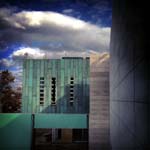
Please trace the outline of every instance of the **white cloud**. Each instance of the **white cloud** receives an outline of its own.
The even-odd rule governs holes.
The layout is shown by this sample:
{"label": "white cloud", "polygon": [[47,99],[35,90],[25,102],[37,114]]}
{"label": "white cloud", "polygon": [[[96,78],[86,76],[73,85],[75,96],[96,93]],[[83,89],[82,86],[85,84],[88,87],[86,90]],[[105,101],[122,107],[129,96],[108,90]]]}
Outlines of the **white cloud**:
{"label": "white cloud", "polygon": [[86,24],[84,21],[76,19],[72,17],[67,16],[57,13],[53,12],[31,11],[23,11],[19,13],[15,13],[11,16],[5,17],[4,19],[9,22],[13,24],[15,27],[25,29],[27,25],[32,27],[41,26],[45,24],[54,24],[58,26],[66,27],[76,29],[80,29],[87,25]]}
{"label": "white cloud", "polygon": [[16,70],[12,70],[11,73],[12,71],[13,76],[15,76],[15,79],[13,84],[11,84],[15,87],[22,87],[22,67],[16,67]]}
{"label": "white cloud", "polygon": [[[5,14],[1,14],[4,21],[5,20],[7,24],[8,25],[12,27],[5,27],[2,34],[1,38],[5,39],[5,43],[9,43],[5,45],[7,45],[11,44],[14,42],[19,42],[24,44],[28,46],[29,47],[36,47],[40,49],[54,52],[55,51],[72,51],[93,50],[101,52],[106,51],[108,51],[109,47],[110,35],[110,28],[102,27],[94,25],[76,18],[71,17],[61,14],[49,11],[20,11],[22,12],[13,13],[15,12]],[[7,39],[2,37],[6,37],[6,36],[11,38]]]}
{"label": "white cloud", "polygon": [[[88,56],[92,53],[104,52],[109,50],[110,32],[110,28],[103,27],[94,25],[76,18],[71,17],[61,14],[53,12],[31,11],[26,11],[16,12],[9,10],[5,9],[1,9],[0,14],[0,21],[4,22],[1,24],[3,31],[0,35],[0,43],[6,43],[1,45],[0,47],[9,46],[15,43],[20,43],[26,46],[24,47],[16,48],[11,55],[7,59],[5,58],[0,60],[0,65],[8,67],[13,67],[17,69],[13,73],[16,77],[15,84],[21,85],[22,75],[22,60],[27,54],[29,58],[37,59],[48,58],[59,58],[67,56],[67,57],[72,56],[77,56],[84,57]],[[71,13],[72,10],[68,9],[69,10],[64,10],[64,13]]]}
{"label": "white cloud", "polygon": [[13,60],[14,62],[20,60],[25,59],[23,58],[39,59],[52,59],[56,58],[69,57],[86,57],[90,55],[91,53],[95,53],[96,52],[92,50],[86,51],[72,51],[74,50],[66,51],[58,51],[54,52],[50,51],[41,50],[38,48],[24,47],[20,47],[20,48],[12,53],[9,57],[10,58],[5,60],[8,61]]}
{"label": "white cloud", "polygon": [[20,47],[20,48],[16,50],[7,58],[0,59],[0,66],[2,66],[7,69],[7,68],[12,67],[20,70],[23,68],[19,68],[22,66],[22,62],[24,58],[28,57],[29,58],[36,59],[40,59],[44,58],[45,54],[46,55],[45,51],[43,51],[37,48],[24,47]]}
{"label": "white cloud", "polygon": [[18,70],[22,70],[22,63],[23,59],[29,58],[27,59],[53,59],[65,57],[87,57],[91,54],[95,53],[99,53],[92,50],[86,51],[72,51],[74,50],[66,51],[58,51],[54,52],[50,51],[41,50],[38,48],[24,47],[20,47],[20,48],[12,52],[14,53],[10,54],[8,58],[6,58],[0,59],[0,65],[6,68],[12,67],[17,69]]}
{"label": "white cloud", "polygon": [[1,59],[0,62],[3,66],[8,67],[12,67],[15,69],[11,70],[11,71],[15,77],[15,80],[13,84],[11,84],[15,87],[21,87],[22,85],[22,61],[24,57],[25,59],[26,54],[28,54],[28,58],[35,59],[41,59],[45,58],[46,59],[50,59],[66,57],[86,57],[91,55],[89,54],[97,54],[99,53],[92,50],[79,52],[80,51],[73,52],[75,51],[62,51],[58,52],[44,51],[41,50],[36,48],[24,47],[22,47],[12,53],[8,58],[9,59]]}
{"label": "white cloud", "polygon": [[10,56],[10,58],[16,59],[19,58],[26,58],[24,57],[39,59],[39,58],[43,58],[45,55],[45,53],[41,50],[38,48],[23,47],[20,48],[12,53]]}
{"label": "white cloud", "polygon": [[9,59],[3,58],[4,59],[0,59],[0,66],[10,67],[14,65],[14,62],[13,61]]}

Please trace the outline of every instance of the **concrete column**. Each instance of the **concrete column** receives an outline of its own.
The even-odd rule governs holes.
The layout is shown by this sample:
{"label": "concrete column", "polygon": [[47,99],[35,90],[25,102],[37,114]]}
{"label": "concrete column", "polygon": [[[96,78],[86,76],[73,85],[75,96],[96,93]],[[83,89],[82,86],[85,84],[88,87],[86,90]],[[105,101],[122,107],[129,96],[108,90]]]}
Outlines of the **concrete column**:
{"label": "concrete column", "polygon": [[89,123],[89,150],[98,150],[102,149],[102,150],[106,149],[108,150],[110,148],[109,141],[109,54],[107,53],[103,53],[99,55],[91,55],[90,58],[90,104]]}

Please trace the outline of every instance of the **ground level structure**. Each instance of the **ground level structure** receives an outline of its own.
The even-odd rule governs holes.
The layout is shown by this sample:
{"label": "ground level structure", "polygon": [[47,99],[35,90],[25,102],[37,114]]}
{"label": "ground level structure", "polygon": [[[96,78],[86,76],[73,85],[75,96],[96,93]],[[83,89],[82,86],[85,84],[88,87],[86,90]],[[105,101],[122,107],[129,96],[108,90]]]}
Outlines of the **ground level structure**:
{"label": "ground level structure", "polygon": [[[98,150],[101,148],[109,148],[109,54],[105,53],[98,55],[90,55],[91,62],[89,62],[89,59],[78,58],[74,59],[68,58],[63,59],[63,64],[68,65],[67,61],[72,63],[69,63],[70,67],[73,65],[76,65],[76,67],[70,69],[66,67],[63,72],[63,76],[60,78],[58,84],[57,81],[59,75],[55,67],[55,70],[52,76],[48,76],[50,72],[45,71],[39,75],[38,80],[32,79],[35,75],[36,71],[31,70],[36,70],[34,65],[34,61],[28,60],[25,65],[29,68],[29,72],[24,72],[26,77],[29,78],[24,83],[25,85],[23,97],[24,103],[23,101],[22,109],[24,113],[16,114],[0,114],[0,118],[1,122],[0,127],[0,148],[4,149],[8,149],[13,148],[17,150],[24,148],[24,150],[35,149],[47,149],[51,148],[58,149],[68,149],[66,148],[77,150],[81,149],[84,150]],[[61,64],[59,60],[53,60],[52,64],[57,67]],[[48,65],[48,61],[41,61],[37,61],[46,68]],[[64,96],[62,98],[56,99],[59,94],[58,90],[63,92]],[[57,78],[55,87],[54,87],[52,79]],[[73,85],[73,95],[68,94],[72,88]],[[55,88],[55,97],[52,101],[53,94],[52,93]],[[44,87],[45,92],[41,91],[40,86]],[[49,95],[50,99],[46,97],[46,96],[50,90]],[[35,87],[39,86],[38,88],[34,88],[34,84],[39,84]],[[64,90],[65,84],[67,87],[67,92]],[[62,84],[60,79],[64,79]],[[34,102],[30,101],[33,97]],[[42,97],[40,92],[44,92],[43,93]],[[32,80],[32,84],[28,81]],[[26,99],[28,95],[30,99]],[[40,96],[41,96],[42,100],[40,102]],[[65,99],[65,103],[61,102]],[[88,66],[90,66],[90,71]],[[47,78],[50,80],[45,80]],[[50,81],[50,84],[47,82]]]}

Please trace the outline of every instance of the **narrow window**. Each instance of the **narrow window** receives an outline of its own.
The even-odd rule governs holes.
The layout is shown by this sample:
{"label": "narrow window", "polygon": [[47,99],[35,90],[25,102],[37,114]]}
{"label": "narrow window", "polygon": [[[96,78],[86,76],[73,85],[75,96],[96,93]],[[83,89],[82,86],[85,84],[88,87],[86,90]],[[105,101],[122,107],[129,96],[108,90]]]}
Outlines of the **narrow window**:
{"label": "narrow window", "polygon": [[40,97],[40,101],[43,101],[45,99],[42,97]]}
{"label": "narrow window", "polygon": [[70,98],[69,103],[70,101],[70,106],[73,106],[74,100],[74,78],[72,76],[70,79]]}
{"label": "narrow window", "polygon": [[74,94],[70,93],[70,97],[73,97],[73,95]]}
{"label": "narrow window", "polygon": [[40,105],[44,105],[44,101],[40,101]]}
{"label": "narrow window", "polygon": [[44,85],[40,85],[40,89],[43,89],[44,87]]}
{"label": "narrow window", "polygon": [[44,80],[44,77],[40,77],[40,80]]}
{"label": "narrow window", "polygon": [[72,81],[70,81],[70,84],[74,84],[74,82]]}
{"label": "narrow window", "polygon": [[40,81],[40,84],[43,85],[44,83],[44,81]]}
{"label": "narrow window", "polygon": [[72,77],[69,79],[74,80],[74,78]]}
{"label": "narrow window", "polygon": [[73,89],[70,89],[70,93],[73,93],[74,92]]}
{"label": "narrow window", "polygon": [[51,82],[51,104],[54,105],[56,104],[56,78],[54,77],[52,77]]}
{"label": "narrow window", "polygon": [[40,77],[40,105],[44,105],[44,77]]}
{"label": "narrow window", "polygon": [[75,87],[72,85],[70,85],[70,89],[73,89]]}
{"label": "narrow window", "polygon": [[62,131],[61,130],[63,129],[58,129],[58,139],[61,140],[62,136]]}
{"label": "narrow window", "polygon": [[41,93],[45,91],[43,90],[42,88],[40,91]]}
{"label": "narrow window", "polygon": [[44,93],[41,94],[41,91],[40,93],[40,97],[44,97]]}

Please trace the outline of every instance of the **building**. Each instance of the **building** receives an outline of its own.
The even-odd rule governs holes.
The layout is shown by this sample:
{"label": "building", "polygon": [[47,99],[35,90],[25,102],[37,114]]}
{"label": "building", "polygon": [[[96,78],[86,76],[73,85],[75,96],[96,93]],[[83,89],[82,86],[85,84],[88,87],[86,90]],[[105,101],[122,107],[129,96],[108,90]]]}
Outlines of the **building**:
{"label": "building", "polygon": [[109,137],[110,133],[109,128],[109,84],[109,61],[110,57],[109,53],[103,53],[99,54],[94,54],[90,56],[90,104],[89,123],[89,150],[109,150],[110,148],[110,144]]}
{"label": "building", "polygon": [[49,59],[51,60],[45,59],[41,60],[27,59],[24,61],[23,72],[23,85],[22,108],[22,112],[25,113],[71,113],[84,114],[88,114],[89,110],[89,58],[84,58],[86,59],[76,57],[74,58],[66,58],[59,59]]}
{"label": "building", "polygon": [[35,149],[39,150],[52,148],[51,149],[71,150],[69,149],[77,150],[81,149],[86,150],[110,149],[109,142],[109,53],[103,53],[99,55],[91,55],[90,58],[69,57],[65,57],[61,59],[45,59],[41,60],[25,59],[23,66],[23,74],[22,113],[6,114],[1,114],[0,117],[1,122],[0,125],[0,148],[10,148],[19,149],[23,148],[27,150]]}
{"label": "building", "polygon": [[149,31],[147,27],[147,21],[145,18],[147,11],[148,1],[137,1],[135,4],[134,1],[128,0],[124,1],[120,0],[113,0],[112,27],[111,33],[110,52],[111,57],[110,58],[110,131],[111,131],[110,135],[112,150],[119,150],[126,149],[130,150],[137,149],[146,150],[150,149],[150,66],[149,43]]}
{"label": "building", "polygon": [[[61,59],[42,59],[38,60],[32,59],[25,59],[23,66],[23,85],[22,108],[22,113],[28,113],[37,114],[42,113],[46,116],[53,116],[46,121],[48,122],[53,122],[53,120],[57,120],[56,124],[54,123],[49,130],[50,140],[53,143],[63,142],[84,141],[84,142],[88,140],[88,125],[89,103],[89,74],[90,62],[88,57],[84,58],[76,57],[64,57]],[[74,122],[74,127],[74,130],[68,122],[67,129],[62,129],[64,128],[63,123],[65,120],[69,122],[70,121]],[[75,122],[74,121],[74,116],[79,119],[80,122]],[[82,128],[81,122],[84,123],[86,127]],[[64,114],[69,114],[63,119],[59,119],[64,117],[63,113]],[[38,135],[38,133],[42,132],[41,129],[36,131]],[[60,125],[58,130],[57,126],[58,123]],[[45,129],[45,127],[42,128]]]}
{"label": "building", "polygon": [[[148,52],[149,43],[148,39],[148,28],[146,28],[148,24],[145,18],[147,11],[148,1],[142,2],[140,1],[135,3],[130,0],[125,1],[119,0],[112,0],[113,5],[112,28],[111,33],[110,56],[110,136],[112,150],[139,150],[139,149],[143,150],[150,149],[150,141],[149,143],[150,135],[150,83],[150,67],[150,56]],[[31,141],[31,114],[0,114],[0,120],[2,120],[0,123],[0,149],[21,149],[22,147],[28,150],[30,149]],[[96,134],[96,129],[101,132],[94,136],[94,139],[98,139],[95,143],[95,140],[91,141],[93,144],[97,143],[97,148],[93,148],[92,150],[98,149],[98,143],[101,142],[100,139],[106,126],[104,125],[108,120],[104,120],[106,113],[101,113],[100,121],[99,126],[92,124],[92,119],[89,127],[92,133],[92,128]],[[102,103],[105,101],[103,96],[98,95],[93,98],[96,107],[96,101],[101,101],[98,106],[98,108],[101,104],[108,107],[109,104]],[[93,79],[102,76],[105,74],[95,73],[90,72],[93,77],[90,83],[90,87],[92,91],[92,80],[93,82],[93,86],[98,79]],[[90,107],[90,113],[94,121],[94,114],[98,111],[91,113],[92,107]],[[105,109],[101,107],[101,112],[107,112],[107,107]],[[98,93],[96,90],[90,93]],[[104,123],[100,124],[103,119]],[[99,70],[95,68],[95,72]],[[103,70],[103,67],[100,68]],[[95,117],[98,119],[98,116]],[[21,124],[21,128],[19,127]],[[92,137],[88,140],[92,139]]]}

